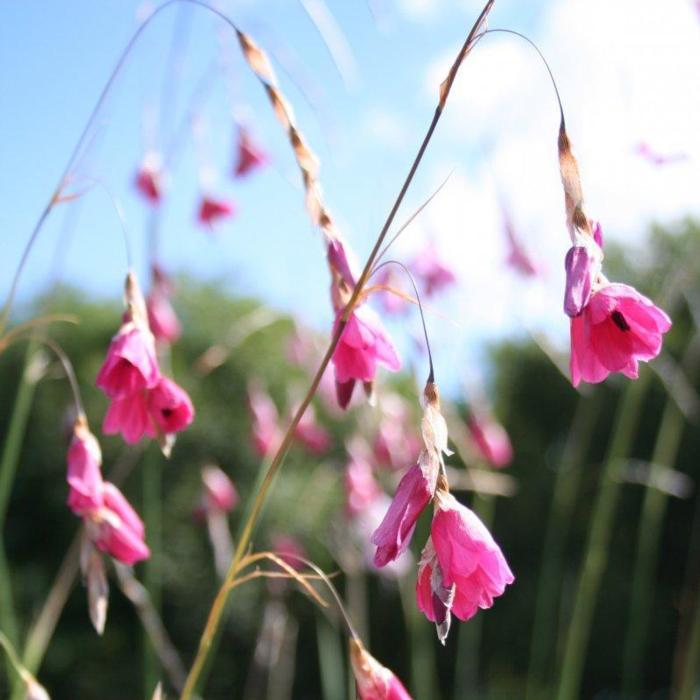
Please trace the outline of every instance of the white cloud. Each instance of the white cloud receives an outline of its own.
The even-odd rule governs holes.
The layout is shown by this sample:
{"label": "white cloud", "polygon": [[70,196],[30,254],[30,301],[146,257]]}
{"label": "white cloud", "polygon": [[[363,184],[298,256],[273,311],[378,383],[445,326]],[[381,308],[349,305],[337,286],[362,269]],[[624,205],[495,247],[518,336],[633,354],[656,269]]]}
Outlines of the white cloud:
{"label": "white cloud", "polygon": [[[680,0],[657,3],[628,0],[559,0],[550,3],[536,41],[551,64],[562,94],[570,138],[580,162],[588,215],[601,221],[607,239],[641,241],[651,220],[671,221],[690,213],[700,214],[700,86],[700,23],[691,2]],[[558,111],[547,73],[534,51],[518,38],[491,35],[469,56],[455,85],[441,129],[444,137],[466,150],[486,153],[470,180],[455,178],[426,215],[439,233],[444,250],[459,267],[465,282],[463,317],[469,319],[471,333],[488,337],[509,331],[517,315],[529,326],[544,326],[565,340],[568,325],[560,309],[563,284],[563,257],[568,246],[556,152]],[[528,248],[543,260],[548,272],[540,288],[528,297],[503,272],[504,241],[497,202],[499,194],[507,200]],[[659,168],[647,163],[633,149],[642,140],[661,153],[686,152],[687,160]],[[455,47],[435,61],[427,74],[427,97],[431,101],[456,52]]]}

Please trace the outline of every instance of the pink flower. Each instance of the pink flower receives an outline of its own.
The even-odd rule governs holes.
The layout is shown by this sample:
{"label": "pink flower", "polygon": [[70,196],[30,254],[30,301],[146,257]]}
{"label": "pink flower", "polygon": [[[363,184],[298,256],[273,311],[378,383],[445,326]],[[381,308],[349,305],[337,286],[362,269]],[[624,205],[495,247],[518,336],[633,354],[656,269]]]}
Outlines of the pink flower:
{"label": "pink flower", "polygon": [[411,697],[401,682],[392,671],[382,665],[366,651],[358,639],[350,639],[350,655],[351,663],[356,682],[356,688],[358,700],[411,700]]}
{"label": "pink flower", "polygon": [[268,163],[268,157],[251,139],[247,130],[241,127],[239,131],[237,162],[235,168],[235,173],[236,177],[242,177],[259,168],[262,167]]}
{"label": "pink flower", "polygon": [[97,547],[125,564],[132,565],[150,556],[150,551],[144,541],[145,531],[142,521],[123,495],[113,484],[105,482],[103,486],[103,493],[104,505],[103,509],[94,515],[98,530],[95,542]]}
{"label": "pink flower", "polygon": [[161,201],[163,189],[163,181],[161,170],[160,156],[156,153],[151,153],[146,155],[143,162],[136,175],[134,182],[137,191],[150,203],[154,205]]}
{"label": "pink flower", "polygon": [[103,424],[103,432],[108,435],[121,433],[125,441],[130,444],[136,443],[145,435],[153,438],[171,435],[181,431],[191,424],[194,417],[194,409],[188,394],[172,380],[162,376],[152,389],[137,391],[132,394],[112,401],[105,416]]}
{"label": "pink flower", "polygon": [[377,278],[377,285],[388,288],[395,291],[391,291],[385,290],[380,293],[380,297],[383,308],[387,313],[394,314],[400,314],[408,311],[410,304],[407,300],[395,292],[404,293],[402,283],[403,281],[394,266],[387,265],[380,272]]}
{"label": "pink flower", "polygon": [[507,433],[501,425],[484,413],[472,412],[467,422],[467,426],[474,445],[482,458],[490,465],[497,468],[505,467],[512,461],[513,453],[512,447]]}
{"label": "pink flower", "polygon": [[281,438],[278,422],[278,414],[276,406],[268,394],[255,384],[251,384],[248,388],[248,400],[250,412],[253,420],[251,435],[252,443],[255,450],[260,457],[264,457],[271,453],[277,446]]}
{"label": "pink flower", "polygon": [[212,224],[219,220],[227,218],[231,216],[235,213],[235,205],[229,201],[211,196],[204,195],[201,200],[198,212],[198,219],[201,224]]}
{"label": "pink flower", "polygon": [[112,340],[104,363],[97,376],[96,384],[108,396],[114,399],[126,397],[140,390],[153,388],[160,380],[160,372],[156,358],[153,338],[148,330],[132,322],[125,322]]}
{"label": "pink flower", "polygon": [[135,444],[146,434],[153,434],[152,420],[148,410],[148,397],[146,391],[141,390],[121,398],[113,399],[106,412],[102,427],[103,432],[107,435],[115,435],[121,433],[125,441],[129,444]]}
{"label": "pink flower", "polygon": [[[344,408],[348,405],[357,379],[367,384],[374,380],[379,362],[392,371],[399,371],[401,362],[393,345],[376,314],[367,307],[355,308],[349,317],[333,356],[338,402]],[[337,313],[334,329],[339,325],[342,311]]]}
{"label": "pink flower", "polygon": [[512,221],[505,208],[503,211],[503,227],[506,237],[508,248],[508,253],[506,261],[515,271],[525,277],[532,277],[538,274],[539,268],[528,253],[518,238]]}
{"label": "pink flower", "polygon": [[420,452],[420,441],[417,435],[407,427],[408,411],[404,400],[397,395],[382,395],[381,406],[383,416],[373,445],[373,455],[378,465],[394,469],[403,468],[407,464],[416,463]]}
{"label": "pink flower", "polygon": [[434,244],[429,244],[424,249],[414,260],[410,266],[409,266],[416,275],[422,282],[425,290],[425,294],[429,297],[455,284],[456,280],[455,274],[448,264],[441,259]]}
{"label": "pink flower", "polygon": [[85,417],[81,416],[76,420],[72,439],[68,450],[67,461],[68,466],[67,479],[70,488],[68,501],[68,505],[75,514],[80,515],[88,511],[102,507],[102,482],[101,467],[102,459],[100,447],[94,435],[89,431]]}
{"label": "pink flower", "polygon": [[161,377],[160,382],[148,393],[148,411],[153,420],[155,431],[149,434],[155,438],[157,434],[170,435],[182,431],[192,423],[194,416],[194,409],[188,394],[172,380],[166,377]]}
{"label": "pink flower", "polygon": [[393,500],[383,520],[372,536],[371,541],[377,548],[374,559],[375,566],[381,567],[394,560],[404,552],[410,543],[418,518],[432,498],[437,477],[437,464],[424,452],[419,463],[410,468],[400,481]]}
{"label": "pink flower", "polygon": [[331,439],[330,435],[326,429],[318,423],[315,413],[312,406],[308,406],[304,414],[295,429],[294,434],[295,439],[310,453],[317,456],[326,453],[330,447]]}
{"label": "pink flower", "polygon": [[303,569],[305,565],[301,560],[307,557],[307,553],[299,539],[292,535],[284,533],[275,533],[271,538],[271,550],[290,566],[299,570]]}
{"label": "pink flower", "polygon": [[592,293],[588,304],[581,315],[571,319],[571,351],[570,368],[573,385],[578,386],[580,382],[600,383],[612,372],[620,372],[632,379],[638,378],[638,361],[650,361],[659,354],[662,344],[662,335],[671,328],[671,319],[647,298],[628,285],[617,284],[606,284]]}
{"label": "pink flower", "polygon": [[456,501],[454,497],[439,490],[436,510],[430,530],[430,536],[441,571],[443,583],[446,588],[456,586],[452,611],[460,620],[467,620],[475,615],[478,609],[490,608],[493,604],[493,599],[503,594],[507,585],[511,584],[515,579],[500,549],[487,529],[475,513]]}
{"label": "pink flower", "polygon": [[657,166],[663,166],[683,161],[687,159],[687,154],[683,153],[666,154],[662,154],[652,148],[649,143],[642,141],[636,145],[635,151],[639,156],[643,158],[652,165]]}
{"label": "pink flower", "polygon": [[156,339],[171,344],[181,336],[181,325],[170,303],[171,284],[159,267],[153,266],[152,285],[146,301],[149,325],[151,331]]}
{"label": "pink flower", "polygon": [[345,511],[351,518],[366,510],[382,493],[372,473],[371,467],[367,461],[354,455],[346,466],[344,474],[345,500]]}
{"label": "pink flower", "polygon": [[238,494],[233,483],[230,479],[220,468],[213,466],[207,466],[202,471],[202,478],[204,489],[203,497],[204,507],[207,511],[212,509],[224,512],[229,512],[235,507],[239,500]]}

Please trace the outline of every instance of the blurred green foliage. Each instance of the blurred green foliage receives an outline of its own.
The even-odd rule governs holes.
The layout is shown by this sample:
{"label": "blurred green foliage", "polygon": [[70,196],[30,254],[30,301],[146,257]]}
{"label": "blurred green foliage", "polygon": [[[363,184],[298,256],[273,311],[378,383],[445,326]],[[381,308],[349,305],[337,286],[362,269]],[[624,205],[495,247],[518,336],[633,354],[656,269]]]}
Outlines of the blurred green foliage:
{"label": "blurred green foliage", "polygon": [[[186,664],[191,660],[218,583],[205,528],[191,516],[200,492],[200,467],[209,461],[219,464],[233,479],[245,505],[260,468],[260,460],[251,446],[245,387],[252,378],[262,380],[284,417],[309,384],[308,368],[290,362],[287,349],[294,330],[293,320],[281,317],[239,342],[223,364],[204,376],[197,375],[196,362],[207,349],[249,318],[257,302],[230,298],[214,287],[181,280],[175,304],[186,334],[173,347],[168,370],[190,394],[198,412],[192,428],[179,436],[171,459],[163,464],[163,551],[159,559],[164,621]],[[567,380],[533,343],[504,342],[492,349],[492,391],[496,412],[511,436],[516,456],[508,471],[518,482],[516,496],[497,500],[494,532],[516,575],[516,582],[489,612],[483,612],[478,686],[470,697],[523,698],[529,658],[533,610],[554,477],[579,397]],[[79,523],[66,506],[65,459],[72,398],[59,366],[47,351],[47,370],[37,389],[3,536],[12,571],[12,585],[24,634],[37,615]],[[55,700],[91,698],[110,700],[144,697],[142,674],[143,642],[137,616],[112,580],[108,622],[103,638],[96,637],[87,615],[85,592],[79,582],[73,589],[39,673]],[[329,572],[339,568],[332,554],[337,533],[344,528],[342,469],[347,460],[344,441],[359,429],[373,436],[378,411],[365,405],[340,418],[317,398],[316,413],[333,434],[333,446],[325,457],[312,457],[297,445],[291,450],[253,541],[257,549],[268,546],[273,533],[290,533],[302,540],[310,557]],[[292,698],[323,698],[317,636],[318,611],[290,587],[284,594],[259,581],[236,589],[205,697],[215,700],[244,697],[261,622],[272,595],[298,624]],[[349,593],[358,616],[368,621],[369,649],[408,683],[435,665],[438,675],[434,700],[451,700],[456,669],[467,661],[457,657],[457,629],[443,650],[426,620],[415,625],[404,618],[398,586],[373,574],[336,578],[340,590]],[[87,301],[78,290],[62,289],[39,301],[33,312],[68,311],[80,316],[79,326],[53,325],[50,333],[74,362],[88,416],[103,448],[105,475],[128,455],[134,458],[122,489],[139,510],[141,502],[141,450],[124,446],[120,438],[101,436],[99,427],[108,403],[93,382],[122,312],[118,305]],[[610,560],[596,614],[584,681],[584,697],[612,697],[619,685],[627,603],[643,485],[625,484],[616,519]],[[688,563],[700,552],[688,552],[694,529],[698,528],[696,492],[689,499],[671,499],[663,535],[650,638],[644,684],[649,694],[668,690],[680,622],[698,602],[682,600]],[[595,429],[585,452],[585,470],[570,526],[556,615],[559,635],[551,643],[554,681],[600,467],[624,378],[612,377],[598,388]],[[659,295],[700,252],[700,231],[688,222],[672,235],[656,229],[644,254],[629,260],[619,248],[606,249],[608,277],[636,285],[644,294]],[[673,312],[674,327],[668,336],[662,366],[679,359],[696,330],[692,316],[700,288],[695,274]],[[656,378],[646,399],[631,459],[649,460],[666,394],[663,383]],[[4,389],[0,413],[0,436],[6,431],[23,360],[24,343],[15,343],[0,358],[0,380]],[[697,480],[700,461],[700,436],[696,415],[686,428],[678,462],[673,467]],[[412,378],[403,376],[393,382],[413,406],[418,430],[418,407]],[[423,669],[411,668],[411,644],[420,645],[436,658]],[[412,548],[417,556],[427,533],[428,515],[419,524]],[[240,526],[244,505],[231,514],[232,533]],[[409,594],[416,576],[413,568],[407,573]],[[330,635],[344,644],[340,629]],[[551,697],[554,690],[545,688],[542,697]]]}

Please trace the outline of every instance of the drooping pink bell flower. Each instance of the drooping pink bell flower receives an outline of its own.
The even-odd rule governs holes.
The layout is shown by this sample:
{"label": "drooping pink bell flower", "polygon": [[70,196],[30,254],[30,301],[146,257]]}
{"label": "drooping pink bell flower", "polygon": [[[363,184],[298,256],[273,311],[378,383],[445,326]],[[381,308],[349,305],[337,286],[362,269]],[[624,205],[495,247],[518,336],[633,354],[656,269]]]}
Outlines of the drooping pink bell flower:
{"label": "drooping pink bell flower", "polygon": [[276,449],[281,439],[281,435],[278,423],[279,418],[277,409],[270,396],[255,383],[251,383],[248,388],[248,404],[252,419],[251,438],[252,445],[259,456],[264,457]]}
{"label": "drooping pink bell flower", "polygon": [[373,446],[373,454],[377,465],[394,469],[404,468],[406,464],[411,464],[417,461],[421,448],[420,439],[408,426],[409,415],[405,400],[397,395],[383,395],[381,401],[382,417]]}
{"label": "drooping pink bell flower", "polygon": [[160,155],[153,152],[146,155],[135,177],[134,183],[137,190],[149,203],[154,205],[158,204],[161,200],[163,192],[163,180]]}
{"label": "drooping pink bell flower", "polygon": [[350,659],[356,683],[356,688],[358,700],[411,700],[411,696],[396,675],[377,661],[363,646],[358,640],[353,638],[350,642]]}
{"label": "drooping pink bell flower", "polygon": [[[487,529],[473,511],[460,504],[449,493],[438,489],[436,496],[436,507],[431,527],[430,538],[440,570],[441,579],[440,586],[449,591],[454,585],[454,597],[451,602],[451,612],[464,622],[474,616],[479,609],[486,609],[492,607],[494,598],[503,594],[506,586],[514,582],[514,577],[500,549]],[[425,603],[425,591],[418,598]],[[421,583],[425,586],[425,573]]]}
{"label": "drooping pink bell flower", "polygon": [[170,436],[183,430],[190,425],[194,417],[194,408],[188,394],[172,380],[166,377],[160,377],[159,381],[152,389],[136,391],[132,394],[112,401],[105,416],[103,424],[103,432],[109,435],[121,433],[125,441],[130,444],[136,443],[145,435],[152,438]]}
{"label": "drooping pink bell flower", "polygon": [[416,276],[422,282],[426,297],[430,297],[441,291],[454,285],[457,280],[456,276],[452,268],[439,256],[437,248],[434,243],[430,243],[420,252],[409,266]]}
{"label": "drooping pink bell flower", "polygon": [[501,425],[486,413],[481,411],[477,412],[472,411],[467,422],[468,431],[474,446],[482,458],[490,465],[497,468],[505,467],[512,461],[513,451],[511,443],[507,433]]}
{"label": "drooping pink bell flower", "polygon": [[377,285],[386,289],[379,294],[383,308],[387,313],[394,314],[401,314],[407,312],[410,307],[410,302],[402,296],[403,292],[402,284],[403,280],[395,268],[395,266],[387,265],[380,272],[377,278]]}
{"label": "drooping pink bell flower", "polygon": [[299,539],[293,535],[286,533],[278,533],[272,534],[271,541],[271,550],[290,566],[298,570],[303,569],[305,565],[302,560],[307,558],[307,553],[303,545]]}
{"label": "drooping pink bell flower", "polygon": [[213,466],[208,466],[202,469],[203,495],[203,505],[205,510],[215,510],[226,513],[230,512],[236,505],[239,501],[239,496],[231,479],[219,467]]}
{"label": "drooping pink bell flower", "polygon": [[70,489],[69,493],[68,504],[72,511],[78,515],[102,507],[102,480],[101,469],[102,457],[100,448],[96,438],[89,430],[85,416],[81,415],[76,419],[67,456],[68,469],[67,474],[67,479]]}
{"label": "drooping pink bell flower", "polygon": [[95,543],[100,550],[128,565],[132,565],[150,556],[150,551],[144,540],[145,532],[143,523],[135,511],[117,487],[106,481],[103,486],[104,507],[94,515],[94,522],[98,528]]}
{"label": "drooping pink bell flower", "polygon": [[[395,348],[377,315],[369,307],[362,306],[355,309],[350,315],[334,353],[333,357],[338,403],[345,409],[351,398],[356,380],[366,384],[374,381],[379,362],[392,371],[398,371],[402,365]],[[338,327],[342,312],[337,312],[334,330]]]}
{"label": "drooping pink bell flower", "polygon": [[331,443],[331,438],[329,433],[323,426],[319,424],[312,406],[310,404],[307,408],[304,414],[294,430],[294,437],[310,454],[318,456],[327,452]]}
{"label": "drooping pink bell flower", "polygon": [[152,275],[152,284],[146,302],[150,329],[156,340],[168,343],[174,343],[181,335],[181,325],[170,302],[171,285],[164,273],[159,267],[154,265]]}
{"label": "drooping pink bell flower", "polygon": [[433,496],[438,473],[439,464],[426,453],[421,456],[419,463],[410,468],[400,481],[390,506],[383,520],[372,536],[371,541],[377,548],[374,559],[375,566],[381,567],[394,560],[404,552],[410,543],[418,518]]}
{"label": "drooping pink bell flower", "polygon": [[67,479],[70,489],[68,504],[75,514],[83,518],[88,536],[100,550],[127,564],[133,564],[148,557],[150,553],[144,541],[144,527],[139,517],[122,494],[113,484],[103,481],[101,474],[101,454],[98,443],[87,427],[87,422],[83,415],[76,420],[73,437],[68,453],[68,470]]}
{"label": "drooping pink bell flower", "polygon": [[573,386],[578,386],[580,382],[597,383],[602,381],[612,372],[619,372],[632,379],[638,378],[638,361],[650,361],[659,354],[662,344],[662,335],[670,329],[671,321],[667,314],[633,288],[624,284],[614,283],[601,286],[591,294],[589,302],[581,315],[571,319],[571,349],[570,368]]}
{"label": "drooping pink bell flower", "polygon": [[428,620],[435,623],[439,641],[444,645],[450,630],[451,624],[452,609],[454,602],[456,586],[445,587],[443,580],[442,573],[430,536],[421,554],[416,584],[416,597],[418,609],[423,612]]}
{"label": "drooping pink bell flower", "polygon": [[152,388],[156,385],[160,377],[153,338],[149,331],[130,321],[126,321],[110,344],[106,359],[97,376],[96,384],[109,397],[113,399],[121,398],[131,395],[140,390]]}
{"label": "drooping pink bell flower", "polygon": [[182,431],[193,422],[194,414],[194,408],[187,392],[172,380],[166,377],[161,377],[160,381],[148,394],[148,411],[153,420],[154,432],[150,437],[155,437],[159,434],[170,435]]}
{"label": "drooping pink bell flower", "polygon": [[345,467],[344,475],[345,507],[346,514],[351,518],[366,510],[382,493],[373,475],[371,467],[367,461],[358,455],[351,455],[351,459]]}
{"label": "drooping pink bell flower", "polygon": [[200,223],[207,225],[213,224],[220,220],[231,217],[235,212],[235,207],[234,202],[208,195],[203,195],[198,210],[198,219]]}
{"label": "drooping pink bell flower", "polygon": [[239,129],[237,149],[237,160],[235,168],[235,177],[242,177],[266,165],[269,161],[265,152],[256,144],[252,140],[247,129],[242,127]]}

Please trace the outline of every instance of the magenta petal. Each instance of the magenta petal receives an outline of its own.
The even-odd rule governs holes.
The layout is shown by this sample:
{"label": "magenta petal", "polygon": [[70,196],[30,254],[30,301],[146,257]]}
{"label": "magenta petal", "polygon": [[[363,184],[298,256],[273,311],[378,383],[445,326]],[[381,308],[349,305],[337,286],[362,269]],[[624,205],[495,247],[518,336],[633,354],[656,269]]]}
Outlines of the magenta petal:
{"label": "magenta petal", "polygon": [[146,558],[150,555],[150,551],[144,541],[144,527],[142,521],[120,491],[113,485],[105,482],[104,489],[104,505],[107,511],[100,526],[100,533],[96,543],[97,547],[124,563],[131,565]]}
{"label": "magenta petal", "polygon": [[148,410],[148,404],[145,392],[139,391],[130,396],[113,400],[108,409],[103,422],[103,432],[108,435],[121,433],[125,441],[130,444],[137,443],[146,433],[154,437],[154,432]]}
{"label": "magenta petal", "polygon": [[371,540],[377,547],[374,559],[376,566],[381,567],[394,560],[407,548],[415,528],[416,521],[428,503],[432,495],[430,485],[419,465],[415,465],[404,475],[399,484],[393,500],[383,520],[372,536]]}
{"label": "magenta petal", "polygon": [[184,430],[194,419],[194,409],[188,394],[172,380],[166,377],[162,377],[158,384],[149,392],[148,401],[148,411],[159,432],[168,435]]}
{"label": "magenta petal", "polygon": [[566,284],[564,303],[564,312],[572,318],[581,314],[583,310],[588,303],[591,293],[595,260],[591,250],[586,246],[573,246],[567,253],[565,258]]}
{"label": "magenta petal", "polygon": [[72,440],[68,451],[67,460],[68,465],[67,478],[70,488],[68,504],[72,511],[78,515],[100,508],[103,503],[102,491],[101,458],[98,444],[94,437],[87,429],[81,430],[77,429]]}

